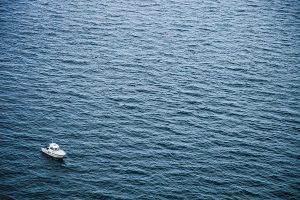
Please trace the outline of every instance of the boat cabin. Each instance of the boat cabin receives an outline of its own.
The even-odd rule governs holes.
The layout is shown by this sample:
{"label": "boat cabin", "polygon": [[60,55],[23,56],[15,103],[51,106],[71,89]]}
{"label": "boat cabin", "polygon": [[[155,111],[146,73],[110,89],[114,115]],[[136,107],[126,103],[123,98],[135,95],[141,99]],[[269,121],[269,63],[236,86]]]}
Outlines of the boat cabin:
{"label": "boat cabin", "polygon": [[60,149],[59,150],[59,145],[55,143],[50,143],[48,149],[54,151],[59,151]]}

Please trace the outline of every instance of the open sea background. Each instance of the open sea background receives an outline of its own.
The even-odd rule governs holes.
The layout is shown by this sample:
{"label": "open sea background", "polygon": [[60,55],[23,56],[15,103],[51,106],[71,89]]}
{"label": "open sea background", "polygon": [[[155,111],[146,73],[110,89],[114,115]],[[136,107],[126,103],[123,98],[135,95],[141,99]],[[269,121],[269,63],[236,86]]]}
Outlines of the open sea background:
{"label": "open sea background", "polygon": [[[80,1],[22,0],[0,0],[0,197],[8,196],[15,199],[300,199],[300,0],[234,0],[230,1],[202,0],[101,0]],[[67,157],[62,161],[55,160],[41,153],[40,148],[50,143],[52,137],[67,153]]]}

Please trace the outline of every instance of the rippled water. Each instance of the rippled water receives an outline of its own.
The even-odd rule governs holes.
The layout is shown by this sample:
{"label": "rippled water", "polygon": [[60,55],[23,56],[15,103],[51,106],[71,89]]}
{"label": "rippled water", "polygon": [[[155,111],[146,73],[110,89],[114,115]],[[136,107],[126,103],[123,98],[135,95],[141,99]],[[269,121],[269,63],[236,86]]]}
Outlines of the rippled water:
{"label": "rippled water", "polygon": [[[228,1],[164,0],[91,1],[1,0],[0,5],[0,169],[0,197],[7,196],[17,199],[294,199],[300,199],[300,34],[300,0],[279,1],[241,0]],[[51,136],[69,155],[62,161],[54,160],[42,154],[39,149],[51,141]]]}

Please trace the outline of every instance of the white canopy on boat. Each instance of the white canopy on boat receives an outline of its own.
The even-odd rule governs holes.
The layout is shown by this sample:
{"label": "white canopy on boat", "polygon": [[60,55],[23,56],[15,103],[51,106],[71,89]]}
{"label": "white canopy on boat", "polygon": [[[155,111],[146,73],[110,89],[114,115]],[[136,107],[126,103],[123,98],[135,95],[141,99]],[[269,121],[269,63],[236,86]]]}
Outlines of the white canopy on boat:
{"label": "white canopy on boat", "polygon": [[49,146],[50,148],[57,149],[59,148],[59,145],[55,143],[50,143]]}

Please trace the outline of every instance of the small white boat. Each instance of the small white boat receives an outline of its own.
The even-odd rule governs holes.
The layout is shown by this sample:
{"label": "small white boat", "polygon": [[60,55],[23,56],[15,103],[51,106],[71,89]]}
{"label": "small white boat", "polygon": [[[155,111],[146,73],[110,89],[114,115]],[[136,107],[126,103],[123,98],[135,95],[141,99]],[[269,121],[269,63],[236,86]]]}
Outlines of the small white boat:
{"label": "small white boat", "polygon": [[41,148],[42,152],[44,152],[46,154],[55,158],[62,158],[66,155],[65,151],[61,150],[58,144],[51,142],[53,143],[50,143],[48,147]]}

